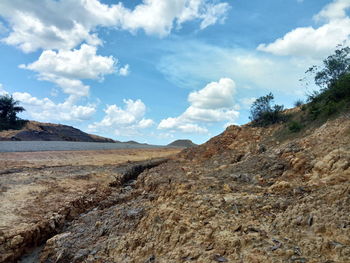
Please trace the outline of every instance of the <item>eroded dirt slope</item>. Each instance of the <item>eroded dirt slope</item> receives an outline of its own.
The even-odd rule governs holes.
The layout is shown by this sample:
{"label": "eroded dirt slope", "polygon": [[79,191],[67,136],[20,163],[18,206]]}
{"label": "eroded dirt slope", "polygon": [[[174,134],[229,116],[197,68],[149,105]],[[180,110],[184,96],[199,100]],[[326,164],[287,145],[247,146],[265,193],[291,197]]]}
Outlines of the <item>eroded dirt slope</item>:
{"label": "eroded dirt slope", "polygon": [[267,129],[231,126],[223,134],[196,148],[183,151],[176,159],[144,172],[131,184],[115,189],[114,195],[119,201],[108,207],[104,206],[97,207],[73,221],[58,235],[48,240],[41,256],[41,262],[160,262],[164,263],[181,262],[319,262],[350,262],[350,122],[348,118],[342,117],[327,123],[301,137],[280,142],[271,137],[278,127]]}
{"label": "eroded dirt slope", "polygon": [[109,198],[114,188],[109,185],[117,183],[125,168],[136,165],[138,161],[170,156],[180,150],[163,148],[161,149],[139,149],[96,151],[50,152],[18,153],[0,153],[0,262],[13,262],[24,252],[28,249],[39,244],[59,231],[65,224],[79,215],[88,211]]}

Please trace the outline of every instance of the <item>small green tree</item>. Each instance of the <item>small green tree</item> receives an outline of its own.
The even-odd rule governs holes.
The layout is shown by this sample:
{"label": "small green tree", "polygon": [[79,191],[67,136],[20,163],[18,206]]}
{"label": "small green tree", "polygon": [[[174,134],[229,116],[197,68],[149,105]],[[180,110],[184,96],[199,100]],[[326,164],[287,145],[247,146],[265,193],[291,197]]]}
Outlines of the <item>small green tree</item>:
{"label": "small green tree", "polygon": [[273,103],[274,97],[272,93],[270,93],[265,96],[260,97],[254,101],[250,109],[250,119],[253,123],[253,125],[258,126],[265,126],[279,122],[285,120],[285,116],[281,113],[284,109],[284,105],[276,105],[272,106],[271,104]]}
{"label": "small green tree", "polygon": [[322,68],[315,66],[310,67],[305,73],[310,73],[315,74],[314,81],[315,79],[315,84],[322,88],[322,89],[326,89],[335,84],[341,77],[350,72],[350,47],[343,47],[342,45],[338,45],[338,48],[333,55],[328,56],[323,62],[323,66]]}
{"label": "small green tree", "polygon": [[328,56],[323,62],[323,67],[319,67],[313,66],[306,72],[314,74],[314,78],[315,84],[319,86],[321,90],[311,92],[308,96],[309,105],[307,106],[310,116],[314,119],[321,117],[327,117],[345,110],[349,108],[350,96],[350,47],[344,47],[340,45],[333,55]]}
{"label": "small green tree", "polygon": [[21,128],[22,125],[23,127],[24,121],[20,119],[17,116],[17,114],[26,110],[23,107],[19,106],[19,102],[15,100],[12,96],[7,95],[4,95],[0,96],[0,130],[15,129]]}

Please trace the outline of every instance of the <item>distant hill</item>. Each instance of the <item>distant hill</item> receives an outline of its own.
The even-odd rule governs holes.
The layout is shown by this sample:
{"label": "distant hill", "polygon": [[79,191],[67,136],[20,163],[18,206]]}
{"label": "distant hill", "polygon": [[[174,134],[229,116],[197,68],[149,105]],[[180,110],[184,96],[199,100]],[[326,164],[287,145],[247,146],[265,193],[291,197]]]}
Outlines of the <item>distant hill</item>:
{"label": "distant hill", "polygon": [[131,140],[129,141],[125,141],[125,143],[134,144],[142,144],[136,141]]}
{"label": "distant hill", "polygon": [[194,144],[191,140],[176,140],[166,146],[177,147],[183,147],[187,148],[196,146],[198,145]]}
{"label": "distant hill", "polygon": [[8,130],[0,132],[0,141],[65,141],[88,142],[117,142],[111,139],[99,136],[86,133],[74,127],[65,125],[48,123],[44,123],[33,121],[29,121],[22,129],[18,130]]}

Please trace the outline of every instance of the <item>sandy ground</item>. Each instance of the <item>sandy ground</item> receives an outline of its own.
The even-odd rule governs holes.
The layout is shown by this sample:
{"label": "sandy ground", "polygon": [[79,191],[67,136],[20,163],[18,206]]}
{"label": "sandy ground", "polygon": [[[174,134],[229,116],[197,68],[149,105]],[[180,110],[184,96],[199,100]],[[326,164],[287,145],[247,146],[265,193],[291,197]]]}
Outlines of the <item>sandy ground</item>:
{"label": "sandy ground", "polygon": [[28,168],[34,168],[57,166],[91,165],[95,166],[104,165],[114,165],[129,161],[137,161],[166,156],[179,152],[182,149],[170,148],[155,148],[153,149],[128,149],[106,150],[78,151],[56,151],[34,152],[22,152],[0,153],[0,173],[7,169]]}
{"label": "sandy ground", "polygon": [[[160,148],[156,149],[135,149],[119,150],[56,152],[34,152],[0,153],[0,241],[16,236],[48,219],[64,208],[70,206],[87,194],[96,192],[101,193],[106,193],[108,184],[118,176],[118,166],[124,163],[168,156],[172,155],[180,151],[180,149],[168,148]],[[103,199],[103,195],[99,194],[98,198]],[[71,214],[74,217],[74,210]]]}

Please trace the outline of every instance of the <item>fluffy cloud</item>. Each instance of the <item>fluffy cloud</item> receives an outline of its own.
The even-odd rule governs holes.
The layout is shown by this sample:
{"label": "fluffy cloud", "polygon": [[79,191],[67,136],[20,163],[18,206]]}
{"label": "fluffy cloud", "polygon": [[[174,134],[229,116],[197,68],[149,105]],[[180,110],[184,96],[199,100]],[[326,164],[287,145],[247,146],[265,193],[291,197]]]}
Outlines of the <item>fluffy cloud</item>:
{"label": "fluffy cloud", "polygon": [[96,79],[103,78],[103,75],[114,73],[117,61],[112,56],[106,57],[96,55],[97,47],[84,44],[79,49],[69,50],[61,50],[57,52],[52,50],[47,50],[42,53],[37,61],[28,65],[21,65],[21,67],[35,71],[40,73],[43,77],[52,75],[59,76],[70,79]]}
{"label": "fluffy cloud", "polygon": [[12,94],[14,98],[19,101],[23,105],[26,110],[26,113],[36,120],[43,121],[66,121],[77,122],[87,120],[93,116],[96,111],[96,105],[76,105],[74,97],[70,97],[63,102],[57,104],[48,98],[40,99],[31,95],[31,94],[24,92],[16,92]]}
{"label": "fluffy cloud", "polygon": [[222,21],[225,17],[225,15],[229,8],[228,3],[223,3],[213,4],[214,1],[202,0],[174,0],[170,1],[156,0],[144,0],[142,4],[138,5],[133,11],[125,9],[124,8],[122,17],[119,21],[119,26],[123,29],[131,31],[135,31],[142,28],[147,34],[152,34],[161,36],[165,36],[169,34],[173,28],[174,22],[180,27],[182,23],[193,20],[198,19],[202,20],[200,27],[202,29],[214,24],[218,21]]}
{"label": "fluffy cloud", "polygon": [[144,0],[132,10],[124,7],[122,3],[111,5],[102,4],[99,0],[66,0],[58,1],[50,0],[40,1],[2,0],[0,3],[0,15],[9,21],[12,30],[8,36],[2,40],[7,44],[17,46],[25,52],[30,52],[40,49],[71,49],[83,42],[93,45],[98,45],[102,43],[94,31],[98,26],[113,27],[134,32],[141,29],[148,34],[163,36],[169,35],[175,24],[178,26],[185,22],[195,20],[201,20],[200,28],[203,29],[224,19],[229,6],[227,3],[219,3],[213,0]]}
{"label": "fluffy cloud", "polygon": [[57,76],[54,75],[42,76],[39,75],[40,79],[50,81],[58,85],[62,89],[64,93],[78,97],[82,97],[90,95],[89,94],[90,87],[86,85],[83,84],[80,80],[64,78]]}
{"label": "fluffy cloud", "polygon": [[90,44],[97,45],[102,43],[96,34],[90,34],[88,29],[81,25],[74,22],[72,22],[72,27],[65,29],[61,29],[54,25],[48,25],[38,19],[37,17],[31,16],[21,12],[15,12],[16,16],[12,20],[12,31],[9,36],[3,39],[3,42],[9,45],[13,45],[19,47],[23,52],[27,53],[35,51],[40,48],[45,49],[71,49],[78,45],[82,42],[85,41]]}
{"label": "fluffy cloud", "polygon": [[65,93],[78,96],[87,96],[89,91],[89,87],[83,84],[80,79],[103,79],[104,75],[116,72],[117,60],[112,57],[104,57],[96,54],[97,47],[84,44],[79,49],[54,51],[52,50],[47,50],[43,51],[38,60],[28,65],[20,65],[21,68],[31,70],[39,73],[39,79],[53,82],[62,88]]}
{"label": "fluffy cloud", "polygon": [[146,111],[146,107],[144,103],[140,100],[135,101],[130,99],[128,100],[124,100],[125,107],[123,108],[116,105],[109,105],[105,110],[105,116],[100,122],[96,122],[90,125],[89,129],[94,132],[98,131],[102,132],[107,131],[114,131],[115,134],[119,136],[131,136],[137,134],[138,130],[148,128],[154,124],[153,120],[145,118]]}
{"label": "fluffy cloud", "polygon": [[168,118],[163,120],[162,120],[158,126],[158,129],[162,129],[174,131],[177,131],[185,133],[189,133],[206,134],[208,133],[208,129],[204,127],[200,127],[199,125],[191,123],[182,123],[182,121],[178,118]]}
{"label": "fluffy cloud", "polygon": [[224,121],[231,123],[239,117],[239,113],[235,109],[234,96],[236,87],[234,81],[228,78],[223,78],[216,82],[212,82],[202,89],[189,94],[188,101],[190,102],[190,106],[180,116],[173,118],[168,118],[161,121],[158,126],[158,129],[177,131],[188,133],[208,133],[208,130],[205,126],[206,124],[223,122]]}
{"label": "fluffy cloud", "polygon": [[317,22],[325,21],[325,24],[317,28],[311,27],[303,27],[297,28],[288,33],[284,36],[269,44],[260,44],[257,49],[261,51],[268,52],[277,55],[281,55],[285,56],[289,55],[298,56],[311,57],[315,59],[323,58],[332,52],[336,45],[350,40],[350,18],[346,16],[346,11],[350,6],[350,0],[335,0],[321,10],[318,14],[314,16],[314,20]]}
{"label": "fluffy cloud", "polygon": [[204,88],[198,91],[190,93],[188,99],[192,106],[198,108],[207,109],[211,109],[232,107],[234,104],[233,96],[235,92],[235,83],[231,79],[227,78],[222,78],[218,82],[214,82],[210,83]]}
{"label": "fluffy cloud", "polygon": [[15,45],[25,52],[31,52],[40,49],[72,49],[82,42],[86,42],[92,45],[100,45],[101,41],[93,31],[97,25],[107,21],[100,21],[96,16],[96,11],[92,10],[95,6],[99,10],[103,10],[104,5],[95,0],[90,1],[78,0],[51,1],[53,0],[37,1],[5,0],[0,2],[0,15],[7,19],[11,28],[11,32],[3,41],[10,45]]}
{"label": "fluffy cloud", "polygon": [[350,0],[334,0],[334,1],[323,8],[318,14],[314,16],[314,20],[319,21],[323,21],[321,20],[327,21],[331,21],[337,19],[341,19],[346,17],[346,10],[350,8]]}
{"label": "fluffy cloud", "polygon": [[126,65],[120,68],[119,71],[119,75],[122,76],[128,76],[130,73],[130,67],[127,63]]}
{"label": "fluffy cloud", "polygon": [[79,122],[91,119],[94,114],[95,114],[97,105],[96,104],[78,105],[77,102],[77,98],[74,96],[69,96],[64,102],[60,103],[56,103],[48,98],[41,99],[31,95],[30,93],[24,92],[15,92],[11,94],[5,90],[2,84],[0,84],[0,95],[12,95],[14,99],[19,101],[20,103],[26,110],[24,113],[26,115],[30,118],[40,121],[48,121],[59,122],[63,121],[74,122]]}
{"label": "fluffy cloud", "polygon": [[[227,3],[219,3],[215,0],[173,0],[169,1],[157,0],[144,0],[133,9],[126,8],[122,3],[111,5],[104,4],[97,0],[66,0],[58,1],[50,0],[40,1],[2,0],[0,4],[0,15],[6,19],[10,28],[8,35],[1,40],[10,45],[16,46],[25,52],[32,52],[40,49],[44,50],[38,60],[28,65],[22,65],[20,67],[38,72],[39,79],[52,82],[61,87],[64,93],[76,96],[87,96],[90,88],[81,81],[85,79],[98,79],[102,80],[104,75],[116,72],[122,76],[127,76],[130,72],[128,64],[117,69],[117,59],[110,57],[96,55],[97,46],[103,44],[96,33],[97,27],[110,27],[133,32],[143,30],[149,35],[167,36],[175,26],[180,27],[184,22],[196,20],[202,21],[199,28],[203,29],[224,19],[229,6]],[[73,49],[82,43],[86,43],[81,45],[80,49]]]}

